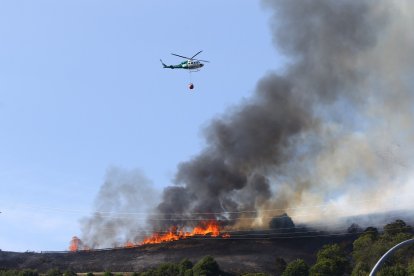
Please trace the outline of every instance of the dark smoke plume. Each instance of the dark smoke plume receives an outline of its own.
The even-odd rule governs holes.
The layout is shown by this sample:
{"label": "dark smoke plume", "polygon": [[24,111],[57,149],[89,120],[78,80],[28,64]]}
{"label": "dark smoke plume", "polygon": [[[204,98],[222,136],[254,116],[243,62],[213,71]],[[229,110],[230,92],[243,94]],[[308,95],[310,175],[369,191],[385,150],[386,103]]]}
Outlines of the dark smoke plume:
{"label": "dark smoke plume", "polygon": [[[386,165],[387,161],[377,153],[396,141],[407,144],[408,140],[398,138],[401,125],[396,125],[386,136],[378,137],[378,133],[387,132],[381,120],[397,121],[402,119],[385,110],[373,114],[375,105],[379,102],[388,106],[386,99],[391,90],[395,96],[393,102],[412,108],[410,91],[404,90],[396,91],[383,79],[387,64],[379,64],[376,59],[396,51],[388,46],[395,24],[401,26],[398,17],[399,2],[393,8],[390,2],[376,1],[348,1],[328,0],[278,1],[264,1],[264,6],[273,12],[271,23],[274,43],[290,60],[283,74],[269,74],[259,81],[254,95],[246,102],[234,108],[227,114],[213,121],[205,132],[207,146],[198,156],[179,165],[174,186],[165,189],[162,201],[157,208],[158,216],[170,220],[152,223],[157,230],[173,224],[191,224],[187,219],[214,217],[236,227],[260,225],[266,225],[272,216],[288,211],[290,207],[311,204],[329,204],[336,200],[343,200],[337,194],[350,197],[354,189],[360,195],[367,195],[367,189],[378,185],[381,189],[391,187],[391,182],[384,187],[382,181],[391,181],[398,169]],[[404,51],[412,49],[411,41],[407,39]],[[407,73],[408,68],[398,65],[398,71]],[[358,192],[355,186],[363,182]],[[397,153],[396,159],[405,159]],[[321,216],[321,211],[316,209],[317,216]]]}
{"label": "dark smoke plume", "polygon": [[271,12],[271,29],[275,46],[287,56],[288,62],[283,72],[267,74],[258,82],[254,95],[219,118],[212,121],[205,130],[206,147],[191,160],[179,164],[173,186],[165,188],[161,201],[148,217],[153,230],[164,230],[171,226],[192,226],[200,219],[218,219],[230,228],[267,226],[273,217],[287,213],[297,222],[324,221],[337,217],[402,208],[413,208],[410,198],[413,194],[409,164],[414,156],[413,100],[414,38],[410,26],[414,26],[412,17],[414,5],[410,1],[336,0],[263,0],[263,6]]}

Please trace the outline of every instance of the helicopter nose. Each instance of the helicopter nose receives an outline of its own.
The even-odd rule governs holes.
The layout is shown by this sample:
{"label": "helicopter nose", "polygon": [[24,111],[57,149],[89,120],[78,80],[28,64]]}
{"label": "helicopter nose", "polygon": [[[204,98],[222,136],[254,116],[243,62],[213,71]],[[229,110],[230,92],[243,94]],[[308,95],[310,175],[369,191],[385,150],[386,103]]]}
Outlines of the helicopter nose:
{"label": "helicopter nose", "polygon": [[205,65],[201,63],[200,62],[200,67],[203,67]]}

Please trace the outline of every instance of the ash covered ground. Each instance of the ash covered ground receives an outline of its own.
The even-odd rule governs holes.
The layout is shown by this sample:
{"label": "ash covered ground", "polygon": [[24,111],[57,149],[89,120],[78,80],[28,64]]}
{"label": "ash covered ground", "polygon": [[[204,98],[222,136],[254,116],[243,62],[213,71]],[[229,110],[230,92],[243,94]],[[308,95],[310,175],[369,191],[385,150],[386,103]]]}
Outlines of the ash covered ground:
{"label": "ash covered ground", "polygon": [[[323,233],[315,237],[304,237],[298,233],[296,238],[283,238],[263,239],[267,236],[262,233],[251,232],[249,237],[241,239],[225,239],[205,238],[201,239],[193,238],[166,243],[145,245],[134,248],[89,251],[69,252],[62,253],[56,252],[41,253],[27,252],[23,253],[0,251],[0,269],[21,269],[26,268],[37,269],[40,273],[56,267],[62,270],[71,269],[77,272],[94,272],[105,271],[128,272],[141,272],[149,268],[155,267],[164,262],[178,262],[185,258],[189,258],[192,262],[196,262],[206,255],[210,255],[214,257],[222,270],[233,275],[249,272],[261,272],[274,273],[276,257],[282,257],[287,261],[292,261],[300,257],[310,264],[315,261],[316,252],[325,244],[336,243],[340,244],[350,252],[352,248],[352,242],[356,239],[356,234],[338,235]],[[257,233],[262,239],[257,240]]]}

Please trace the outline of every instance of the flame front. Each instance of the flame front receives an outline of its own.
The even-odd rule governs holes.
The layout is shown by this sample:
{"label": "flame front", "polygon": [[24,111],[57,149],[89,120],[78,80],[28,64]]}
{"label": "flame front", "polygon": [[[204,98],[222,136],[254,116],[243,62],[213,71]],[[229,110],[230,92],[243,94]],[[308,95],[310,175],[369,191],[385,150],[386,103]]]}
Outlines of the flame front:
{"label": "flame front", "polygon": [[[176,228],[178,227],[173,227],[167,232],[162,234],[160,233],[155,233],[151,236],[144,239],[139,245],[149,244],[153,244],[178,240],[196,236],[206,236],[208,235],[212,237],[216,237],[220,236],[220,227],[218,222],[214,220],[210,221],[203,221],[190,232],[185,232]],[[231,236],[227,233],[222,235],[223,238],[228,238]]]}
{"label": "flame front", "polygon": [[[191,237],[200,236],[220,237],[225,239],[230,237],[230,233],[222,233],[218,221],[214,220],[204,221],[200,222],[197,226],[193,228],[191,232],[187,232],[177,227],[172,227],[166,232],[159,233],[155,233],[150,236],[145,238],[141,243],[136,243],[128,241],[122,246],[125,248],[131,248],[146,244],[155,244],[174,241]],[[90,250],[78,237],[74,236],[70,243],[69,250],[72,251],[86,250]]]}
{"label": "flame front", "polygon": [[74,236],[73,236],[71,241],[70,243],[69,250],[72,251],[78,251],[80,248],[81,241],[78,237]]}
{"label": "flame front", "polygon": [[194,228],[192,234],[195,235],[205,235],[209,234],[213,237],[216,237],[220,235],[220,228],[217,221],[211,221],[207,222],[202,222],[202,225],[198,226]]}

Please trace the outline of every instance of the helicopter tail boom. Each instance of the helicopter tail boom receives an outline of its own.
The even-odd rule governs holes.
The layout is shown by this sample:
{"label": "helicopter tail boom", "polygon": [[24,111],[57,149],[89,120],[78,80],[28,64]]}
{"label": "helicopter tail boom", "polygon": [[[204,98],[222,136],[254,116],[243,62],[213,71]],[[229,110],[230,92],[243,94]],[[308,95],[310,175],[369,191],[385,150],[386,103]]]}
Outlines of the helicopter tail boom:
{"label": "helicopter tail boom", "polygon": [[163,62],[160,58],[160,62],[162,63],[163,67],[164,68],[168,68],[168,66],[164,63]]}
{"label": "helicopter tail boom", "polygon": [[179,65],[167,65],[160,59],[161,62],[163,66],[163,68],[171,68],[169,69],[181,68],[181,66]]}

